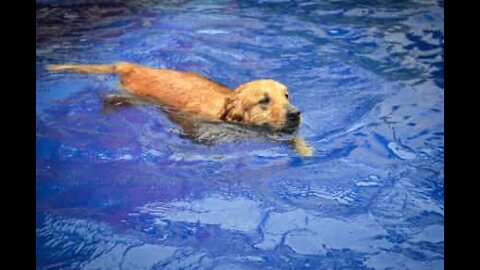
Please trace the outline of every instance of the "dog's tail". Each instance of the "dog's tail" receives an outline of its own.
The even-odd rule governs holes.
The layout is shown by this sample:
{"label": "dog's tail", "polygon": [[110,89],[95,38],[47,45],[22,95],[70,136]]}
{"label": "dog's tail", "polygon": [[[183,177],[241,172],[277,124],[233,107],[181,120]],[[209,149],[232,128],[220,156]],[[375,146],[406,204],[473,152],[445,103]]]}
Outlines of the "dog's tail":
{"label": "dog's tail", "polygon": [[82,65],[72,64],[52,65],[48,65],[45,67],[49,70],[54,71],[68,71],[88,73],[121,73],[125,69],[127,65],[130,65],[127,63],[118,63],[118,64],[96,65]]}

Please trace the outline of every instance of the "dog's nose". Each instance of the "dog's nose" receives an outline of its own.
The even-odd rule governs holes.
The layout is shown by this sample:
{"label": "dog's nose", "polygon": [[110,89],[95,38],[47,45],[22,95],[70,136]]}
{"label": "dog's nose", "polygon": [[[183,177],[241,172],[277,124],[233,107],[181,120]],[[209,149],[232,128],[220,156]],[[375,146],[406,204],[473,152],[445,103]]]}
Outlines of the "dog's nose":
{"label": "dog's nose", "polygon": [[287,119],[291,121],[299,121],[301,112],[299,110],[296,109],[288,111],[287,115]]}

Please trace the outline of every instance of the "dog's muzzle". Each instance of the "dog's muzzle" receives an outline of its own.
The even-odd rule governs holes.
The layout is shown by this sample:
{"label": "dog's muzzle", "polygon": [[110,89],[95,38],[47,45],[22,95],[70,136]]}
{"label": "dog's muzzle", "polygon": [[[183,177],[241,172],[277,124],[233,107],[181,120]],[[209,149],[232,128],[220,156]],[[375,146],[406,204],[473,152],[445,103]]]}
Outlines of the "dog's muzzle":
{"label": "dog's muzzle", "polygon": [[296,131],[299,127],[301,119],[301,112],[296,108],[292,106],[291,107],[287,109],[286,116],[285,126],[284,128],[285,132],[290,133],[292,133]]}

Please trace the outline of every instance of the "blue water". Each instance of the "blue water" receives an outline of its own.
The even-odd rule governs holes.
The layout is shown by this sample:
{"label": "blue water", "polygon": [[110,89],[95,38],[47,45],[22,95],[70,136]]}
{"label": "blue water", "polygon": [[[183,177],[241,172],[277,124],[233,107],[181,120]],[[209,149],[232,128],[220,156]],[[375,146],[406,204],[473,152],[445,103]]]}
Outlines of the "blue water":
{"label": "blue water", "polygon": [[[444,51],[443,1],[124,1],[95,1],[37,1],[36,209],[37,269],[444,269]],[[149,66],[194,71],[232,87],[253,79],[272,78],[288,85],[291,102],[303,111],[303,121],[299,132],[315,149],[314,157],[300,158],[288,145],[272,141],[249,139],[210,146],[198,144],[180,136],[180,129],[155,107],[145,106],[124,108],[112,113],[102,113],[102,97],[119,89],[117,76],[47,72],[43,65],[54,63],[109,63],[117,61],[129,61]]]}

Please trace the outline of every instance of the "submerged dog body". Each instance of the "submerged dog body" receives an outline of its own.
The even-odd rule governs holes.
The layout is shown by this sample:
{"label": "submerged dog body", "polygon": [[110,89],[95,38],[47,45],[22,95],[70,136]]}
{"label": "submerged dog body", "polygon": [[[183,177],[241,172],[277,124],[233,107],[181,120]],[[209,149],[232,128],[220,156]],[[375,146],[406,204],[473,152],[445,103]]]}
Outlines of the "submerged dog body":
{"label": "submerged dog body", "polygon": [[227,87],[194,73],[163,69],[157,69],[129,63],[120,63],[109,65],[49,65],[48,70],[65,70],[90,73],[114,73],[120,75],[122,87],[129,93],[142,97],[151,99],[174,110],[208,120],[219,121],[224,121],[265,127],[272,131],[292,133],[298,129],[300,122],[300,111],[288,102],[288,92],[287,87],[276,81],[268,79],[251,81],[238,87],[233,91]]}

